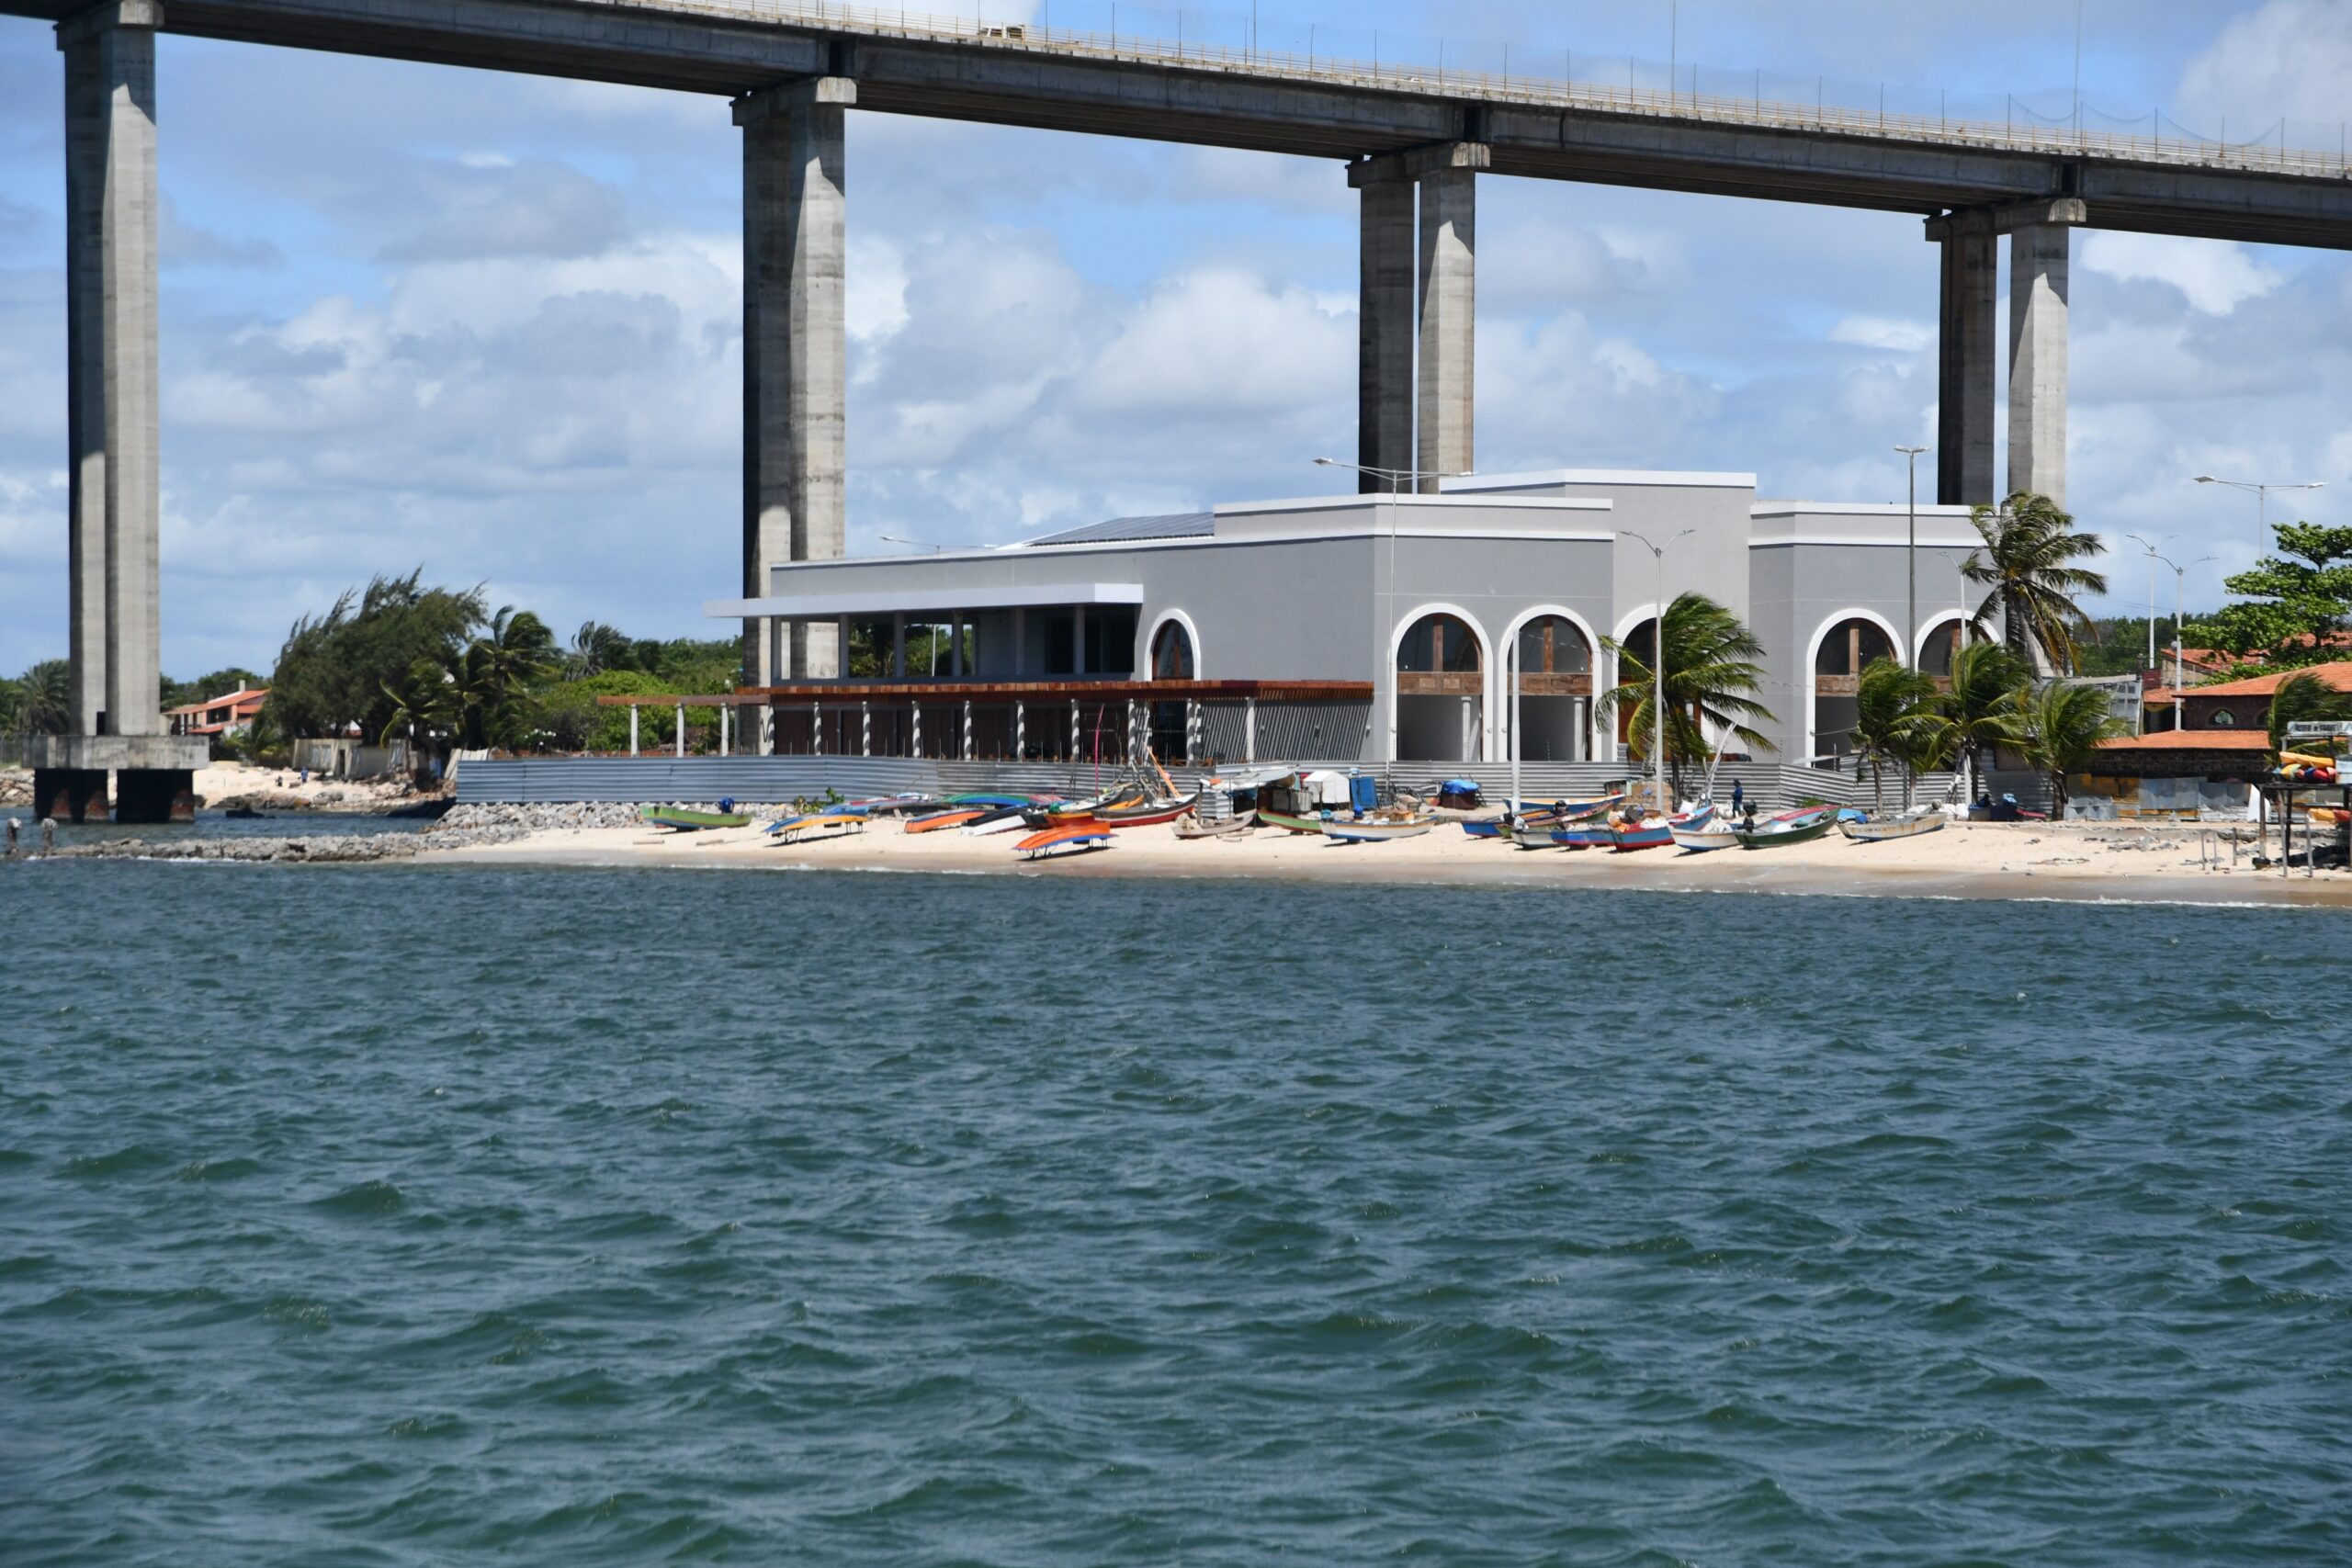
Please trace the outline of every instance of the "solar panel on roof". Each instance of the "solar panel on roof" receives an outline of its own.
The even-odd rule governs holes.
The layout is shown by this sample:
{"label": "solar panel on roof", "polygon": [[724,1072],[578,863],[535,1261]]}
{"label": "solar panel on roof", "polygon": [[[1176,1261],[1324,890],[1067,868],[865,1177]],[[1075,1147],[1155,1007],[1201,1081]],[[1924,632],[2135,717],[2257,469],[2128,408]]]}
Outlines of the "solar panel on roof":
{"label": "solar panel on roof", "polygon": [[1214,534],[1214,513],[1205,512],[1128,517],[1083,525],[1026,541],[1025,547],[1042,547],[1083,544],[1208,536]]}

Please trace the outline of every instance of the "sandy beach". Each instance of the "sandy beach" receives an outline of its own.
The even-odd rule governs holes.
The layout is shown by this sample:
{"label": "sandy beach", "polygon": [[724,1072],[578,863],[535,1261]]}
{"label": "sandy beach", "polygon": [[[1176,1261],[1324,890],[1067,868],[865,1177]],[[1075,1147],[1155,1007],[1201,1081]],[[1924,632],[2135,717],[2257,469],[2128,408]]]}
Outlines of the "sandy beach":
{"label": "sandy beach", "polygon": [[[678,835],[637,828],[534,832],[513,841],[424,853],[419,863],[454,863],[1006,874],[1043,876],[1257,878],[1297,881],[1643,888],[1917,897],[2352,905],[2352,873],[2254,871],[2246,846],[2231,869],[2226,826],[2143,828],[2112,824],[1954,823],[1939,833],[1865,846],[1835,836],[1778,850],[1688,854],[1662,849],[1631,853],[1520,849],[1504,841],[1473,839],[1450,823],[1415,840],[1356,845],[1261,828],[1238,840],[1179,840],[1168,826],[1121,830],[1108,850],[1035,863],[1014,853],[1018,833],[972,838],[956,830],[913,835],[886,819],[860,831],[785,845],[754,828]],[[2217,855],[2222,870],[2200,866],[2200,841],[2208,863]]]}

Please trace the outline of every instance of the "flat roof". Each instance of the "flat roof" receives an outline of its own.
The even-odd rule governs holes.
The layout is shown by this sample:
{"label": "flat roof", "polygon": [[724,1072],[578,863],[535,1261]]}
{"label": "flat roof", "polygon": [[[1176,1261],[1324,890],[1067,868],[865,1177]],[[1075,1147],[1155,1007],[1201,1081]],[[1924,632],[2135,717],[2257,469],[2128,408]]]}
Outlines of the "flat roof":
{"label": "flat roof", "polygon": [[1758,479],[1755,473],[1561,468],[1494,475],[1473,474],[1441,479],[1442,489],[1448,493],[1465,493],[1498,490],[1525,489],[1561,484],[1754,489]]}
{"label": "flat roof", "polygon": [[984,585],[946,589],[891,589],[771,596],[705,602],[703,614],[713,618],[763,617],[823,621],[849,616],[924,612],[947,612],[1097,604],[1137,606],[1145,601],[1141,584],[1086,581]]}

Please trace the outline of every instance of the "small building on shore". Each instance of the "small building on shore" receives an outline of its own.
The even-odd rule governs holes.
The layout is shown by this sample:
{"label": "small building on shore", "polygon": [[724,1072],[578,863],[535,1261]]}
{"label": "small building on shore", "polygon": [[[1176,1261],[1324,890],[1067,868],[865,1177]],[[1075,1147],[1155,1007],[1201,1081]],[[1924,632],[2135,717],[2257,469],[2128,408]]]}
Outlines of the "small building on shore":
{"label": "small building on shore", "polygon": [[[706,610],[764,638],[779,676],[745,720],[744,750],[1044,761],[1080,754],[1115,707],[1145,714],[1158,754],[1175,761],[1274,757],[1364,762],[1618,761],[1628,755],[1623,722],[1596,703],[1618,681],[1618,644],[1640,658],[1653,643],[1660,600],[1699,592],[1736,614],[1764,648],[1763,730],[1781,762],[1832,764],[1849,751],[1858,676],[1872,659],[1915,657],[1932,676],[1948,671],[1968,602],[1960,566],[1981,543],[1963,507],[1759,501],[1753,474],[1566,470],[1449,479],[1439,493],[1339,495],[1227,504],[1196,513],[1118,519],[988,549],[778,564],[761,596],[708,603]],[[843,675],[840,649],[888,650],[878,673]]]}

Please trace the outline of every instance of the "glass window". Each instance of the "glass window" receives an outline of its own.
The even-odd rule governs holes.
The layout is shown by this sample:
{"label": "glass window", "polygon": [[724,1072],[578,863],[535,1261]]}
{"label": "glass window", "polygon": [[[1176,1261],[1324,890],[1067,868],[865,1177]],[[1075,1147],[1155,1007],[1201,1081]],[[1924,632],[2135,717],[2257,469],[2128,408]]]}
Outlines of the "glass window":
{"label": "glass window", "polygon": [[1518,637],[1518,667],[1521,673],[1590,673],[1592,649],[1577,625],[1563,616],[1540,616],[1523,626]]}
{"label": "glass window", "polygon": [[1182,623],[1171,620],[1165,623],[1155,635],[1151,661],[1151,677],[1156,680],[1184,680],[1194,678],[1196,666],[1191,638]]}
{"label": "glass window", "polygon": [[1453,615],[1440,614],[1423,617],[1408,631],[1400,646],[1396,668],[1405,672],[1476,672],[1482,669],[1476,637],[1466,624]]}

